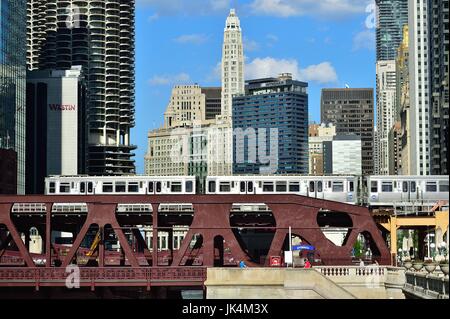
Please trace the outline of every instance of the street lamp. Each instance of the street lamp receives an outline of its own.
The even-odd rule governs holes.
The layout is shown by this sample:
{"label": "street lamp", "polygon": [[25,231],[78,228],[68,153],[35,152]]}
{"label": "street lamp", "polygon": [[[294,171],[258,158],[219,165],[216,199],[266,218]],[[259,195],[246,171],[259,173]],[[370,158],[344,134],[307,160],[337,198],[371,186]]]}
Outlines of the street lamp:
{"label": "street lamp", "polygon": [[431,243],[430,246],[431,250],[431,254],[433,255],[429,256],[433,258],[435,254],[435,247],[436,247],[435,243]]}

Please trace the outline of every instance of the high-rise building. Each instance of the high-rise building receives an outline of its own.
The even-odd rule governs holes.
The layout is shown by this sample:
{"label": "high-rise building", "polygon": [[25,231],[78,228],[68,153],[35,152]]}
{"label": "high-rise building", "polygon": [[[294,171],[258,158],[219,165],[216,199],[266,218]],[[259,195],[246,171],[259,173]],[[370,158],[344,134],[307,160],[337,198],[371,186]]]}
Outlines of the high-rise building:
{"label": "high-rise building", "polygon": [[188,167],[189,153],[188,149],[189,145],[189,140],[191,129],[187,128],[181,128],[177,129],[171,128],[162,128],[148,133],[148,150],[145,156],[145,174],[153,176],[184,176],[188,175]]}
{"label": "high-rise building", "polygon": [[10,149],[4,149],[0,148],[0,195],[5,194],[10,194],[14,195],[17,194],[17,154],[14,150]]}
{"label": "high-rise building", "polygon": [[430,143],[431,153],[431,174],[436,175],[445,175],[449,174],[448,132],[449,114],[449,87],[450,83],[449,78],[449,45],[449,0],[430,0],[429,5],[430,49],[430,95],[431,121],[430,125],[431,131]]}
{"label": "high-rise building", "polygon": [[389,132],[388,139],[389,164],[388,175],[398,175],[401,170],[402,165],[401,150],[401,123],[396,121]]}
{"label": "high-rise building", "polygon": [[361,137],[354,135],[338,135],[333,137],[332,141],[326,141],[323,143],[324,171],[324,175],[362,175],[362,152],[361,145],[362,147]]}
{"label": "high-rise building", "polygon": [[377,16],[376,41],[377,53],[377,61],[395,60],[397,56],[397,50],[402,40],[403,32],[403,26],[408,24],[408,0],[376,0]]}
{"label": "high-rise building", "polygon": [[26,102],[26,0],[0,0],[0,148],[15,150],[17,157],[17,191],[20,195],[25,193],[25,147],[26,139],[25,124],[26,110],[25,106]]}
{"label": "high-rise building", "polygon": [[324,123],[320,124],[310,124],[309,127],[309,175],[316,176],[321,176],[324,174],[323,167],[323,142],[328,141],[332,141],[334,136],[336,135],[336,127],[332,124],[327,124]]}
{"label": "high-rise building", "polygon": [[431,112],[430,97],[429,56],[430,52],[429,29],[428,23],[430,11],[429,0],[409,0],[409,80],[410,112],[409,116],[410,124],[410,139],[411,143],[410,148],[409,164],[411,169],[410,175],[428,175],[430,172],[430,116]]}
{"label": "high-rise building", "polygon": [[[207,114],[220,114],[221,88],[203,88],[196,84],[194,85],[180,85],[174,86],[164,117],[164,127],[148,133],[148,149],[145,159],[145,174],[150,175],[186,175],[197,176],[199,191],[203,187],[208,171],[213,165],[210,161],[209,149],[215,144],[208,139],[209,131],[216,126],[217,122],[215,115],[212,119],[206,119]],[[226,150],[222,146],[221,150]]]}
{"label": "high-rise building", "polygon": [[397,117],[396,96],[396,60],[377,61],[376,70],[376,75],[377,79],[376,83],[377,97],[377,131],[376,138],[378,142],[378,165],[377,163],[378,170],[377,174],[384,175],[388,175],[389,167],[388,135]]}
{"label": "high-rise building", "polygon": [[402,164],[398,171],[398,175],[410,175],[411,170],[409,158],[410,158],[411,135],[410,126],[410,116],[409,77],[409,27],[405,25],[403,32],[404,32],[404,36],[398,52],[396,67],[397,85],[397,96],[398,120],[400,123],[400,149]]}
{"label": "high-rise building", "polygon": [[205,94],[206,101],[205,102],[205,119],[208,120],[212,120],[216,119],[216,117],[220,115],[222,110],[221,105],[221,96],[222,88],[220,87],[202,87],[201,90],[202,94]]}
{"label": "high-rise building", "polygon": [[178,85],[173,88],[169,104],[164,115],[165,120],[164,125],[165,128],[182,127],[191,126],[195,124],[199,124],[205,121],[206,115],[206,97],[199,85]]}
{"label": "high-rise building", "polygon": [[239,18],[237,17],[235,9],[231,9],[226,21],[224,32],[224,38],[222,51],[221,74],[222,83],[221,110],[221,116],[217,117],[217,126],[214,134],[220,134],[220,136],[214,135],[210,136],[212,140],[208,139],[213,145],[210,150],[212,152],[208,166],[208,170],[215,175],[231,175],[233,170],[233,147],[232,110],[233,96],[245,93],[244,68],[244,55],[242,35],[242,31]]}
{"label": "high-rise building", "polygon": [[222,116],[227,117],[232,117],[232,100],[234,95],[240,94],[244,94],[245,90],[244,71],[244,56],[242,36],[242,32],[239,19],[236,14],[235,10],[231,9],[228,18],[227,17],[224,33],[224,38],[222,56]]}
{"label": "high-rise building", "polygon": [[134,125],[134,106],[135,102],[134,77],[134,49],[135,35],[134,30],[135,0],[106,0],[66,1],[28,0],[28,70],[68,69],[76,65],[81,65],[86,79],[88,100],[86,112],[88,131],[87,173],[94,175],[122,175],[135,173],[135,168],[132,151],[136,148],[130,142],[130,130]]}
{"label": "high-rise building", "polygon": [[80,66],[75,66],[68,70],[59,70],[29,71],[27,75],[27,158],[26,174],[27,178],[26,194],[44,194],[45,188],[45,177],[52,175],[73,175],[86,174],[86,120],[85,116],[86,96],[85,83],[83,79]]}
{"label": "high-rise building", "polygon": [[[233,144],[233,174],[239,174],[300,174],[307,175],[309,171],[308,158],[309,154],[308,139],[308,100],[307,83],[293,80],[291,74],[282,74],[277,78],[269,78],[253,80],[247,82],[245,95],[235,96],[233,100],[233,127],[234,131]],[[271,147],[277,144],[277,150]],[[272,130],[277,130],[277,134]]]}
{"label": "high-rise building", "polygon": [[336,127],[336,131],[337,135],[356,135],[360,137],[362,142],[362,173],[365,175],[373,175],[374,171],[374,119],[373,115],[374,109],[374,102],[373,89],[369,88],[339,88],[335,89],[323,89],[321,99],[321,122],[328,123],[333,123]]}

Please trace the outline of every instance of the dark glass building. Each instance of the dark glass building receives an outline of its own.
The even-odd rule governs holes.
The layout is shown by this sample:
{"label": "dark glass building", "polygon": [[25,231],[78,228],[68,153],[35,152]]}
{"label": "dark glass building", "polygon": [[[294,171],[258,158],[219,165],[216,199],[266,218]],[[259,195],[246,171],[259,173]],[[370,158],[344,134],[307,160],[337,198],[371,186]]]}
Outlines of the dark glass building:
{"label": "dark glass building", "polygon": [[376,42],[377,46],[377,61],[394,60],[396,59],[398,50],[403,38],[403,26],[408,24],[408,0],[376,0],[377,12]]}
{"label": "dark glass building", "polygon": [[360,137],[362,141],[362,171],[363,175],[374,175],[374,90],[371,88],[346,88],[342,89],[338,88],[336,89],[323,89],[321,97],[321,119],[322,123],[333,123],[336,127],[336,131],[337,135],[355,135]]}
{"label": "dark glass building", "polygon": [[[300,174],[307,175],[309,170],[308,159],[309,154],[308,143],[308,102],[307,83],[293,80],[291,74],[283,74],[276,78],[267,78],[247,81],[244,95],[233,97],[233,169],[233,174]],[[278,148],[275,153],[271,149],[271,145],[277,137]],[[270,133],[271,129],[278,129],[278,136]],[[275,170],[269,166],[269,161],[276,164]]]}
{"label": "dark glass building", "polygon": [[26,108],[25,109],[26,98],[26,0],[0,0],[0,148],[9,149],[14,150],[17,154],[17,190],[19,194],[24,194],[25,190],[25,124]]}

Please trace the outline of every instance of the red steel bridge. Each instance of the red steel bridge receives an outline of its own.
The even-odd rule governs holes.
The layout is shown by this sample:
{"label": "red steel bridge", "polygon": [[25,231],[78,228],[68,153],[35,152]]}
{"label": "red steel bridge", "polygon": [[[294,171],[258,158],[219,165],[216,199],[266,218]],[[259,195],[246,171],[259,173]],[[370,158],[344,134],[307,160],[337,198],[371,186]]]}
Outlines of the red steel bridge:
{"label": "red steel bridge", "polygon": [[[80,286],[85,287],[141,287],[145,288],[178,286],[203,287],[207,267],[236,267],[239,261],[244,261],[249,267],[268,267],[270,256],[282,256],[282,252],[287,249],[289,229],[304,242],[315,247],[315,255],[322,265],[352,265],[351,252],[359,234],[363,235],[369,244],[375,260],[381,265],[390,264],[390,254],[382,235],[367,208],[294,195],[171,195],[167,196],[0,196],[0,287],[32,287],[38,290],[42,287],[65,287],[68,274],[66,266],[76,264],[79,268]],[[252,254],[239,234],[247,231],[268,234],[266,246],[258,256]],[[320,228],[324,226],[345,226],[349,230],[342,246],[338,246],[326,238]],[[42,254],[29,253],[31,227],[37,229],[43,241]],[[187,226],[187,233],[178,248],[174,249],[172,242],[174,226]],[[70,245],[57,244],[52,236],[56,232],[66,232],[74,234]],[[161,231],[169,234],[169,246],[167,251],[158,251],[158,235]],[[265,204],[266,209],[240,210],[235,209],[244,204],[248,206]],[[142,226],[151,229],[151,244],[142,236]],[[185,204],[185,209],[160,209],[168,203],[172,205]],[[108,242],[112,237],[119,248],[112,249]]]}

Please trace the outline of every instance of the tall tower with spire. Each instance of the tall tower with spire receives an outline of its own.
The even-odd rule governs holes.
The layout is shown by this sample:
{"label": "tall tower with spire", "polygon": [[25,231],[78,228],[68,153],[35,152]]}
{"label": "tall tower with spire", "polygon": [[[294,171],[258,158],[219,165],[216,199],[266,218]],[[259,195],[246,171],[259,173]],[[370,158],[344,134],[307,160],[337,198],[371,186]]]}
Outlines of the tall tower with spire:
{"label": "tall tower with spire", "polygon": [[232,113],[232,101],[233,95],[245,93],[244,70],[244,57],[243,50],[242,31],[240,25],[240,21],[236,14],[235,9],[231,9],[228,17],[227,18],[224,33],[224,39],[222,57],[222,117],[225,118],[231,119]]}

